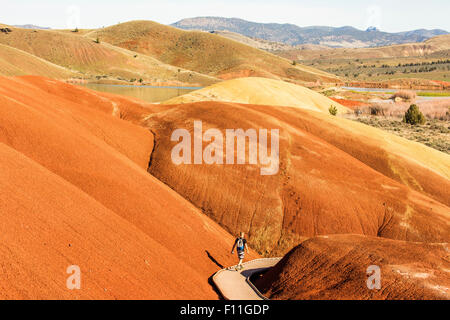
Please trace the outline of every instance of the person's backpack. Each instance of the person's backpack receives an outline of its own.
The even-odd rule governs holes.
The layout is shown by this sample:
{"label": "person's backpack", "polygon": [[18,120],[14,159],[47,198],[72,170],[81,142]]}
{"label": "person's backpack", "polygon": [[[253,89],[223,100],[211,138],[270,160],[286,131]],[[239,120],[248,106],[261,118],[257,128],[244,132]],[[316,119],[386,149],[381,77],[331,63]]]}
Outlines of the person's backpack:
{"label": "person's backpack", "polygon": [[244,251],[244,240],[242,238],[238,238],[237,241],[237,250],[240,251]]}

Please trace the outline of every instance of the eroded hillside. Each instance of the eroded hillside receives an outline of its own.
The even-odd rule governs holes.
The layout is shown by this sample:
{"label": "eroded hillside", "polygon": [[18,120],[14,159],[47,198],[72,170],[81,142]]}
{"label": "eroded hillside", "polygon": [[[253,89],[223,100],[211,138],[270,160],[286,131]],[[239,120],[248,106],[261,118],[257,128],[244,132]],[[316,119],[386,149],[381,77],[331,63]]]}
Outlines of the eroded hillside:
{"label": "eroded hillside", "polygon": [[279,79],[288,79],[294,81],[314,82],[319,80],[325,82],[341,82],[338,78],[333,75],[312,68],[294,64],[290,61],[271,54],[229,39],[205,32],[185,31],[149,21],[131,21],[89,33],[85,36],[94,39],[98,37],[104,41],[116,46],[151,56],[165,63],[192,70],[211,76],[227,79],[250,76],[256,76]]}

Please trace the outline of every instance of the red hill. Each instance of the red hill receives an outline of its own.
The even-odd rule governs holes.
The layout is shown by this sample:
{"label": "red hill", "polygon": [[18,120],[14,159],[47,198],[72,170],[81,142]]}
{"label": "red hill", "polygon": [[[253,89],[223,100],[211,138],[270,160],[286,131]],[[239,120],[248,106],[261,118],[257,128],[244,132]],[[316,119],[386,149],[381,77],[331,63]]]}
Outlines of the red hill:
{"label": "red hill", "polygon": [[[234,259],[229,254],[233,238],[184,199],[146,172],[153,145],[153,136],[149,131],[119,118],[139,119],[139,112],[149,106],[124,98],[107,95],[39,77],[0,78],[0,120],[2,124],[0,132],[1,204],[3,247],[1,254],[3,267],[0,297],[5,298],[61,299],[68,298],[96,298],[209,299],[217,297],[207,280],[219,268],[204,251],[225,265],[230,265]],[[81,291],[69,291],[65,288],[66,268],[73,264],[80,266],[84,280]]]}

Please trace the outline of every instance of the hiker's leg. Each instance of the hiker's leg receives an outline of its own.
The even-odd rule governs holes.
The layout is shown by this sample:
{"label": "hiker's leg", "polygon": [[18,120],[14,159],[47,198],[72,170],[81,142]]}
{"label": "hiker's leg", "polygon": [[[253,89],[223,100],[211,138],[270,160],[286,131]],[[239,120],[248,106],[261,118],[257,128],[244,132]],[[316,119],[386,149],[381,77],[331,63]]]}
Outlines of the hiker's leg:
{"label": "hiker's leg", "polygon": [[235,267],[235,270],[238,271],[239,271],[241,267],[242,259],[241,260],[238,256],[239,262]]}
{"label": "hiker's leg", "polygon": [[239,270],[242,270],[243,268],[243,258],[241,258],[238,265]]}

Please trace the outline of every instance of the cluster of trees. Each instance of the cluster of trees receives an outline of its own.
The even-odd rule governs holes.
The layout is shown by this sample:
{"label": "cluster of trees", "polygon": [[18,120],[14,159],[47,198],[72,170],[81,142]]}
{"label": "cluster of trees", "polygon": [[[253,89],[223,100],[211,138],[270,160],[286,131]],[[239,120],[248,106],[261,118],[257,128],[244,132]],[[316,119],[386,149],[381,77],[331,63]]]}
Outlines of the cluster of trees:
{"label": "cluster of trees", "polygon": [[399,63],[398,66],[399,67],[405,67],[422,66],[436,65],[445,64],[450,64],[450,59],[446,59],[448,60],[441,60],[429,62],[409,63],[403,64]]}
{"label": "cluster of trees", "polygon": [[418,73],[431,72],[437,70],[437,67],[430,67],[432,68],[427,67],[423,67],[419,69],[410,69],[409,72],[406,68],[403,72],[404,73]]}
{"label": "cluster of trees", "polygon": [[[377,64],[362,64],[365,62],[361,59],[357,59],[345,62],[350,66],[346,67],[341,65],[336,68],[330,68],[322,69],[328,72],[348,77],[358,78],[363,77],[373,78],[371,77],[376,76],[402,74],[409,74],[428,73],[438,71],[443,72],[450,71],[450,59],[442,59],[431,61],[392,64],[384,63],[380,60],[376,61]],[[333,64],[330,59],[330,66],[333,66]],[[359,64],[355,66],[355,60]],[[442,75],[446,78],[447,78],[447,75]]]}

